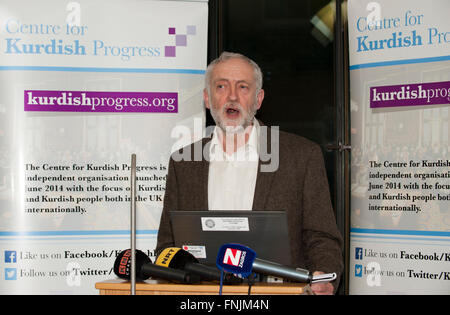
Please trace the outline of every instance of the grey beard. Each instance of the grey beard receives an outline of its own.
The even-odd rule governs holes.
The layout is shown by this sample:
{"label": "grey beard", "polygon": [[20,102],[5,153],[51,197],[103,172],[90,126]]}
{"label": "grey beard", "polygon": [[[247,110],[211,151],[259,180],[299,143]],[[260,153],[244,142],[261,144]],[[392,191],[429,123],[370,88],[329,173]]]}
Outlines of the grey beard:
{"label": "grey beard", "polygon": [[[217,126],[225,133],[234,134],[238,134],[245,131],[248,126],[252,125],[254,117],[257,111],[255,106],[253,105],[250,111],[246,112],[246,117],[240,125],[236,126],[227,126],[221,118],[219,113],[218,115],[215,110],[211,110],[211,114]],[[238,103],[226,103],[222,110],[222,114],[226,114],[226,110],[231,107],[238,108],[241,113],[244,113],[243,107]],[[214,109],[214,106],[210,107]]]}

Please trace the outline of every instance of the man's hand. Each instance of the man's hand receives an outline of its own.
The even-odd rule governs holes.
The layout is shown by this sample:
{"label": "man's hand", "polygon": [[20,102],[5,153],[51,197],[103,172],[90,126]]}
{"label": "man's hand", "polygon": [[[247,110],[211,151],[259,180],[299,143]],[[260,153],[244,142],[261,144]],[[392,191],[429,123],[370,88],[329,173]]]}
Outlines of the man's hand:
{"label": "man's hand", "polygon": [[[333,285],[329,282],[320,282],[318,283],[312,283],[310,287],[314,294],[319,295],[333,295],[334,289]],[[312,276],[317,275],[324,274],[324,272],[319,271],[315,271]]]}

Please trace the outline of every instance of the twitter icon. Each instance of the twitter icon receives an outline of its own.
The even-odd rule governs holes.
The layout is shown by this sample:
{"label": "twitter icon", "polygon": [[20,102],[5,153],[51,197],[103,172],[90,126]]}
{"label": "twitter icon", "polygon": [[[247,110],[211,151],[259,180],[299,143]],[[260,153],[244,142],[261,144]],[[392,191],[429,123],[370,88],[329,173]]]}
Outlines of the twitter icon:
{"label": "twitter icon", "polygon": [[362,277],[362,274],[363,266],[359,264],[355,264],[355,277]]}
{"label": "twitter icon", "polygon": [[5,280],[17,280],[17,269],[15,268],[5,268]]}

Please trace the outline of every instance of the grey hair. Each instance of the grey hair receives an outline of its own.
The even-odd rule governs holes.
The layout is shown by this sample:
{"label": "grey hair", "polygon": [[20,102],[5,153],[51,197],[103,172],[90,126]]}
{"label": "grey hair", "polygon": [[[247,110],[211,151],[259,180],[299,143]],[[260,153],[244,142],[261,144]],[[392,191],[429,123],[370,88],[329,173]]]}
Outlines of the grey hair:
{"label": "grey hair", "polygon": [[210,89],[211,77],[214,67],[218,64],[226,61],[230,59],[237,58],[245,61],[254,68],[254,77],[256,84],[256,94],[262,89],[263,81],[263,77],[262,72],[258,64],[246,56],[239,53],[227,52],[223,51],[220,56],[211,62],[208,66],[206,70],[205,77],[205,86],[209,96],[210,94]]}

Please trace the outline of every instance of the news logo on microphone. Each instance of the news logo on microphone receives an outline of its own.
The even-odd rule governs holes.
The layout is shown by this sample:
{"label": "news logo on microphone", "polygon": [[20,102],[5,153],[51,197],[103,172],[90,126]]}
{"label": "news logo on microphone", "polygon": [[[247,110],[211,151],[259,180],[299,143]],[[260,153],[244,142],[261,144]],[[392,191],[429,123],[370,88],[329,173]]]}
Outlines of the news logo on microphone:
{"label": "news logo on microphone", "polygon": [[122,257],[119,261],[118,269],[118,273],[121,275],[128,275],[130,274],[131,264],[131,249],[130,251],[129,249],[124,252]]}
{"label": "news logo on microphone", "polygon": [[223,263],[226,264],[242,268],[243,264],[245,260],[246,253],[247,252],[236,249],[231,248],[227,248],[226,247],[224,256]]}
{"label": "news logo on microphone", "polygon": [[256,253],[251,249],[245,246],[238,244],[225,244],[219,249],[216,264],[219,269],[235,274],[237,274],[245,278],[251,274],[252,268],[253,263],[256,257]]}

